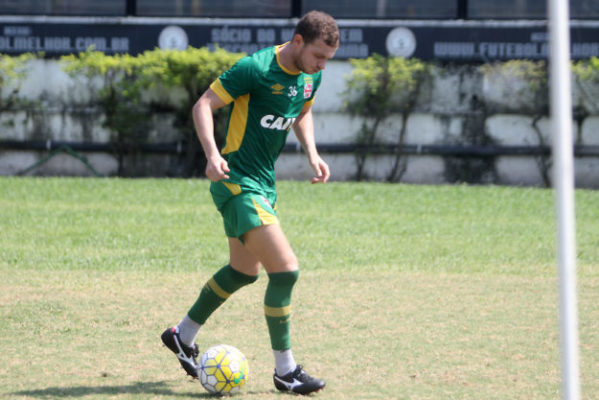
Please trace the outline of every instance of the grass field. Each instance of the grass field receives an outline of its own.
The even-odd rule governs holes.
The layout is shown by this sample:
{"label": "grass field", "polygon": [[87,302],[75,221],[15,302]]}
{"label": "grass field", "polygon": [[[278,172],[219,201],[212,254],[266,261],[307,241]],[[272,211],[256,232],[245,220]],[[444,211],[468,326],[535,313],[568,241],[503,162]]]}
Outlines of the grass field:
{"label": "grass field", "polygon": [[[335,183],[314,186],[304,182],[279,182],[279,201],[282,223],[300,260],[302,272],[294,293],[293,341],[295,357],[313,374],[327,379],[327,388],[313,397],[323,399],[559,399],[560,386],[557,277],[553,191],[533,188],[392,185],[369,183]],[[0,177],[0,399],[195,399],[208,397],[197,381],[187,380],[173,355],[161,346],[159,334],[182,317],[212,273],[227,262],[227,250],[220,218],[212,205],[205,180],[40,179]],[[202,349],[221,342],[236,345],[250,360],[250,380],[239,399],[283,399],[272,386],[272,359],[261,305],[267,278],[263,274],[257,283],[235,294],[203,327],[197,341]],[[599,398],[599,191],[576,191],[581,371],[583,399]]]}

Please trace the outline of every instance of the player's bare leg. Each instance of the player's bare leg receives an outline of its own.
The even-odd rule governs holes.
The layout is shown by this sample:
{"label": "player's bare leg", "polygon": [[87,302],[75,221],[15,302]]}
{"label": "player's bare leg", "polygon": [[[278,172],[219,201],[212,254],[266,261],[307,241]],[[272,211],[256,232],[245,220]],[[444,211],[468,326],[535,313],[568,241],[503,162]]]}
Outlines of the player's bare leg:
{"label": "player's bare leg", "polygon": [[270,335],[276,367],[273,377],[275,387],[279,390],[302,394],[308,394],[324,388],[325,384],[323,380],[314,378],[305,372],[301,366],[296,364],[291,351],[290,340],[290,331],[291,295],[292,289],[298,277],[298,260],[279,224],[272,224],[255,228],[246,233],[243,238],[245,243],[243,250],[237,248],[237,244],[233,243],[231,258],[232,267],[248,268],[240,271],[247,274],[255,267],[249,260],[258,260],[264,267],[269,277],[269,282],[265,295],[265,314]]}
{"label": "player's bare leg", "polygon": [[256,276],[259,274],[262,265],[256,256],[252,253],[243,245],[239,239],[228,237],[230,257],[230,264],[234,269],[247,275]]}
{"label": "player's bare leg", "polygon": [[245,248],[249,254],[253,255],[264,267],[267,273],[276,273],[290,271],[294,271],[298,269],[298,261],[284,233],[279,224],[272,224],[258,227],[251,230],[244,235]]}

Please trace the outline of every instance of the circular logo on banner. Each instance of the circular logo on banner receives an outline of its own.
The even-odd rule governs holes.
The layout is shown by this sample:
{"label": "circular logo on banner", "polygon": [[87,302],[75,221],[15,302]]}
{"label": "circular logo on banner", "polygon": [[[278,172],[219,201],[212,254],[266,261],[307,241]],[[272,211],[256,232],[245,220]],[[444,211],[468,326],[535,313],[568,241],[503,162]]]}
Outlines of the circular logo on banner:
{"label": "circular logo on banner", "polygon": [[166,26],[161,32],[158,39],[158,44],[161,49],[172,49],[185,50],[188,46],[189,41],[185,30],[178,26]]}
{"label": "circular logo on banner", "polygon": [[410,29],[399,27],[390,31],[386,39],[386,47],[389,54],[398,57],[410,57],[414,52],[416,48],[416,39],[413,33]]}

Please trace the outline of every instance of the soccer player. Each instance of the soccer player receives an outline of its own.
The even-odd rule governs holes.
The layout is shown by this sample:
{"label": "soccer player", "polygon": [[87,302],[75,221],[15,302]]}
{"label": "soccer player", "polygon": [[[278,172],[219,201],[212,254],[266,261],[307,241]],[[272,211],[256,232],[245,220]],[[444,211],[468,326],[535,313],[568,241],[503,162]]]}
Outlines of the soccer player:
{"label": "soccer player", "polygon": [[[162,335],[162,342],[176,354],[181,365],[190,376],[198,378],[196,357],[199,353],[195,338],[200,328],[211,314],[230,296],[240,288],[256,281],[261,267],[265,269],[269,279],[264,299],[264,310],[275,361],[274,383],[277,390],[305,394],[322,389],[326,385],[323,380],[311,377],[295,361],[291,350],[290,333],[291,293],[299,274],[298,261],[278,221],[276,202],[277,198],[274,165],[285,143],[289,130],[293,129],[306,154],[315,175],[311,183],[326,183],[330,175],[329,168],[316,149],[311,107],[327,61],[333,57],[339,45],[339,31],[335,20],[328,14],[312,10],[298,21],[291,42],[263,49],[242,59],[217,79],[195,104],[192,111],[196,130],[207,159],[206,175],[211,181],[210,189],[215,205],[223,217],[225,232],[228,238],[230,258],[229,264],[218,270],[202,289],[198,299],[178,325],[168,329]],[[225,141],[219,153],[214,138],[213,111],[232,103]]]}

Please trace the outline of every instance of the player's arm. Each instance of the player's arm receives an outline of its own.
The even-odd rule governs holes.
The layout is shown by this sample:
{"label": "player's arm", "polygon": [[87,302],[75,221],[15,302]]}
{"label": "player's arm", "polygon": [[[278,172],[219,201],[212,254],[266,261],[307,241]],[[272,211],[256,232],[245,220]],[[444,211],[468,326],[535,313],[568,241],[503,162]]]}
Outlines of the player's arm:
{"label": "player's arm", "polygon": [[293,126],[295,134],[307,155],[309,162],[316,175],[311,181],[313,183],[326,183],[330,176],[330,172],[329,167],[325,161],[319,156],[316,146],[314,136],[314,128],[312,110],[308,105],[300,114],[297,118]]}
{"label": "player's arm", "polygon": [[228,178],[229,167],[225,159],[221,156],[215,141],[214,132],[214,128],[213,111],[226,105],[226,104],[210,87],[193,106],[192,113],[195,129],[207,159],[206,176],[213,182]]}

